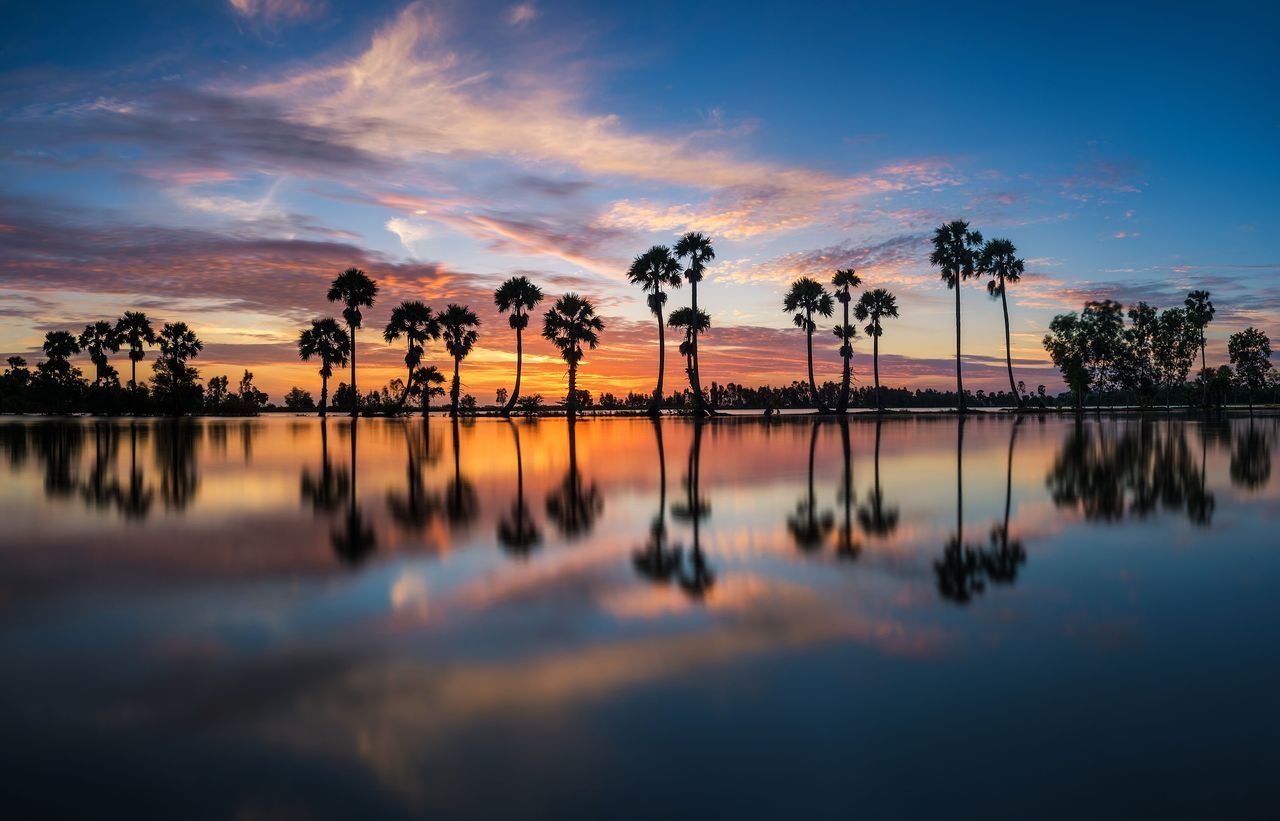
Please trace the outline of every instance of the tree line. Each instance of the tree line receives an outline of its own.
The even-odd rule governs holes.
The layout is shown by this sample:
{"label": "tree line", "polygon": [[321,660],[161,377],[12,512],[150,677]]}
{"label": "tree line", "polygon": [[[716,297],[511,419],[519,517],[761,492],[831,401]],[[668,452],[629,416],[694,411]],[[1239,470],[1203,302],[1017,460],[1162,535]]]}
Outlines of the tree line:
{"label": "tree line", "polygon": [[[567,368],[568,386],[562,405],[570,416],[589,408],[644,410],[652,416],[676,407],[701,418],[729,408],[814,408],[820,413],[844,413],[855,404],[883,411],[887,397],[897,406],[972,407],[1058,404],[1040,385],[1033,395],[1015,376],[1012,363],[1007,287],[1020,281],[1026,267],[1010,239],[989,239],[957,219],[935,229],[929,261],[955,296],[956,386],[954,393],[882,388],[878,358],[886,321],[900,317],[897,296],[883,287],[862,289],[863,279],[853,268],[836,270],[827,283],[805,275],[793,281],[782,299],[782,309],[805,336],[807,379],[778,388],[713,383],[704,390],[699,358],[699,340],[711,327],[711,315],[698,305],[698,286],[716,255],[711,239],[700,232],[684,233],[671,246],[657,245],[634,258],[625,275],[643,293],[657,330],[657,378],[652,393],[619,398],[606,393],[596,402],[576,385],[585,351],[597,348],[605,325],[591,300],[574,292],[562,295],[542,315],[541,335],[557,349]],[[121,414],[256,414],[268,401],[246,370],[235,393],[224,375],[201,386],[198,371],[190,365],[204,345],[184,322],[168,322],[156,333],[145,313],[127,311],[119,320],[91,323],[78,337],[66,331],[48,331],[43,346],[46,359],[32,371],[21,357],[12,357],[0,380],[0,412]],[[1043,344],[1069,388],[1068,401],[1079,410],[1087,398],[1127,396],[1140,405],[1185,398],[1187,377],[1198,351],[1202,364],[1197,388],[1204,405],[1243,391],[1248,401],[1276,390],[1268,338],[1254,327],[1233,335],[1228,344],[1231,366],[1206,367],[1205,331],[1215,312],[1208,291],[1192,291],[1183,307],[1158,312],[1142,301],[1128,311],[1130,325],[1125,328],[1123,306],[1110,300],[1087,303],[1082,313],[1055,316]],[[362,396],[357,386],[357,335],[380,292],[376,280],[353,266],[332,280],[326,298],[342,308],[340,317],[316,317],[297,337],[299,359],[319,364],[320,401],[296,386],[283,399],[288,409],[396,414],[418,407],[428,415],[433,398],[448,396],[450,417],[476,412],[475,398],[462,393],[461,367],[480,339],[480,318],[469,306],[451,303],[439,312],[417,299],[395,305],[381,334],[384,343],[404,345],[404,376]],[[969,393],[963,385],[960,287],[969,279],[983,280],[989,296],[1001,303],[1009,391]],[[542,396],[521,396],[524,334],[545,293],[525,276],[512,276],[496,288],[492,299],[514,333],[516,357],[512,388],[498,390],[499,415],[542,413]],[[816,380],[813,352],[818,319],[833,317],[838,301],[841,317],[831,330],[843,364],[838,382]],[[664,391],[666,331],[677,333],[688,387],[671,394]],[[872,340],[872,388],[853,387],[852,349],[861,332]],[[452,377],[425,361],[428,342],[440,342],[452,364]],[[151,346],[160,348],[148,385],[138,381],[137,368]],[[131,374],[126,387],[108,358],[126,349]],[[670,293],[688,284],[690,302],[666,313]],[[70,357],[83,352],[95,367],[92,380],[86,378]],[[330,402],[329,381],[340,368],[349,368],[350,382],[340,382]]]}

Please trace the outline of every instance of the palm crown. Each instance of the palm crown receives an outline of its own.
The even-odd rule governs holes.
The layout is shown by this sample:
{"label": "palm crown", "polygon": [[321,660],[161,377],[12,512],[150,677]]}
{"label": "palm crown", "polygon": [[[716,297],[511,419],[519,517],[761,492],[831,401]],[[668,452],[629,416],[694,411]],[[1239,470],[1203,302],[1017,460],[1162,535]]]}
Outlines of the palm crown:
{"label": "palm crown", "polygon": [[932,239],[933,250],[930,256],[930,263],[940,269],[941,278],[949,288],[955,288],[961,280],[971,278],[977,275],[975,270],[978,254],[983,242],[981,233],[969,230],[967,221],[956,220],[938,227]]}
{"label": "palm crown", "polygon": [[450,303],[444,312],[438,316],[441,329],[441,334],[448,352],[454,359],[462,359],[468,356],[478,338],[478,333],[475,329],[480,325],[480,318],[468,307]]}
{"label": "palm crown", "polygon": [[832,284],[836,290],[835,296],[840,302],[845,303],[849,302],[851,298],[851,289],[860,287],[862,283],[861,278],[854,269],[842,269],[836,271],[832,278]]}
{"label": "palm crown", "polygon": [[700,232],[687,232],[677,242],[674,249],[676,257],[689,260],[688,268],[684,271],[684,275],[692,284],[701,281],[706,264],[715,258],[715,254],[710,238]]}
{"label": "palm crown", "polygon": [[319,373],[326,378],[332,376],[334,366],[342,367],[347,364],[350,347],[350,338],[346,330],[332,317],[312,320],[312,327],[301,332],[298,343],[299,355],[303,362],[319,359],[321,366]]}
{"label": "palm crown", "polygon": [[863,292],[855,308],[854,317],[859,321],[868,321],[864,331],[870,336],[877,337],[883,334],[882,319],[887,318],[897,318],[899,314],[895,296],[884,288],[878,288]]}
{"label": "palm crown", "polygon": [[985,244],[982,248],[977,261],[977,271],[990,277],[987,283],[988,293],[993,297],[1001,295],[1006,283],[1017,283],[1024,272],[1024,261],[1018,257],[1014,244],[1006,239],[993,239]]}
{"label": "palm crown", "polygon": [[145,356],[144,345],[155,345],[157,340],[155,333],[145,313],[128,311],[117,321],[115,329],[129,349],[129,357],[134,363],[143,360]]}
{"label": "palm crown", "polygon": [[183,322],[165,323],[157,338],[163,356],[179,362],[196,356],[203,349],[203,344],[192,330]]}
{"label": "palm crown", "polygon": [[345,270],[334,279],[327,294],[328,301],[344,303],[343,317],[353,329],[361,326],[362,316],[360,308],[372,306],[378,291],[378,286],[366,273],[358,268],[352,267]]}
{"label": "palm crown", "polygon": [[683,280],[679,262],[668,246],[652,246],[647,252],[636,257],[627,272],[628,281],[639,286],[649,294],[648,303],[651,312],[657,314],[666,301],[666,295],[662,289],[664,285],[670,287],[679,287]]}
{"label": "palm crown", "polygon": [[101,378],[106,376],[107,360],[107,351],[115,352],[119,351],[122,340],[120,335],[109,321],[100,320],[86,326],[78,341],[79,346],[88,353],[97,370],[97,376]]}
{"label": "palm crown", "polygon": [[671,313],[667,320],[668,327],[685,330],[685,339],[680,343],[679,350],[682,355],[689,356],[691,352],[692,338],[709,330],[711,326],[711,320],[706,311],[700,309],[695,312],[691,307],[681,307]]}
{"label": "palm crown", "polygon": [[828,318],[834,311],[833,299],[820,282],[809,277],[801,277],[794,281],[784,300],[784,311],[793,314],[793,319],[796,326],[811,332],[816,329],[816,324],[809,318],[815,313]]}
{"label": "palm crown", "polygon": [[75,336],[68,331],[53,331],[46,334],[42,349],[50,360],[67,360],[73,355],[80,352],[81,348]]}
{"label": "palm crown", "polygon": [[1205,328],[1213,318],[1216,310],[1210,299],[1210,292],[1202,290],[1193,290],[1188,295],[1184,303],[1188,317],[1197,328]]}
{"label": "palm crown", "polygon": [[430,308],[420,301],[405,301],[393,309],[383,334],[385,342],[390,343],[402,337],[407,339],[409,347],[404,360],[412,372],[420,363],[424,350],[423,345],[427,339],[438,339],[441,334],[439,321]]}
{"label": "palm crown", "polygon": [[595,314],[595,308],[589,300],[574,293],[568,293],[559,298],[553,306],[544,315],[543,336],[560,350],[562,358],[571,365],[576,365],[582,358],[584,345],[594,350],[599,343],[598,333],[604,330],[603,320]]}
{"label": "palm crown", "polygon": [[512,312],[508,319],[510,327],[516,330],[523,330],[528,325],[528,311],[534,309],[544,296],[541,288],[531,282],[524,276],[514,276],[503,282],[494,292],[494,301],[498,310],[503,313]]}

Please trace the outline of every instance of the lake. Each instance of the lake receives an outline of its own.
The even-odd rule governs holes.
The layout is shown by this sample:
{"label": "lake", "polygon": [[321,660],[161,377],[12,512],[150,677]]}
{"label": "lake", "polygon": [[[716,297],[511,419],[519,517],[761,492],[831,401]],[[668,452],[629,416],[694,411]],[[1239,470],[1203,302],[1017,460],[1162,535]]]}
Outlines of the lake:
{"label": "lake", "polygon": [[1121,418],[919,417],[872,420],[648,419],[404,420],[277,417],[242,420],[0,420],[0,723],[8,817],[322,818],[401,817],[1247,817],[1271,816],[1280,731],[1280,481],[1274,474],[1280,419],[1263,417],[1210,421]]}

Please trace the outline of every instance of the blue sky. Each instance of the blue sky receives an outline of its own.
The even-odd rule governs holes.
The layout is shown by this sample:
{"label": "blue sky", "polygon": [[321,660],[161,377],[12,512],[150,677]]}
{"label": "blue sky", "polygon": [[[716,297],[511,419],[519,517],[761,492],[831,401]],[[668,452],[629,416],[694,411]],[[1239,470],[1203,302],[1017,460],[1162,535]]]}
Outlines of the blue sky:
{"label": "blue sky", "polygon": [[[622,274],[630,257],[693,228],[712,234],[718,258],[698,299],[714,316],[703,364],[717,381],[780,382],[802,377],[803,340],[779,309],[790,279],[856,266],[868,283],[897,291],[904,315],[884,337],[882,370],[889,384],[945,387],[953,348],[949,295],[927,263],[927,236],[937,223],[958,217],[1017,244],[1030,274],[1010,295],[1016,365],[1029,384],[1054,380],[1038,342],[1050,317],[1096,296],[1173,306],[1190,287],[1208,287],[1219,309],[1209,356],[1223,359],[1226,335],[1251,323],[1276,336],[1280,167],[1280,12],[1263,4],[872,4],[340,3],[333,0],[214,0],[182,3],[3,4],[0,194],[0,349],[31,355],[44,332],[141,306],[160,319],[184,318],[205,337],[207,375],[251,367],[273,394],[314,378],[291,354],[298,326],[325,312],[324,282],[348,264],[360,264],[384,284],[369,324],[376,329],[399,299],[470,302],[487,322],[468,378],[478,396],[509,380],[512,344],[487,295],[504,276],[526,272],[552,291],[579,290],[598,300],[610,326],[583,383],[591,390],[644,390],[653,380],[656,329]],[[1001,386],[1003,334],[997,307],[976,283],[964,291],[967,386]],[[534,343],[534,387],[561,390],[562,370]],[[365,332],[370,368],[395,375],[399,355]],[[821,346],[821,367],[835,377],[836,343]],[[865,374],[869,344],[860,344],[856,366]]]}

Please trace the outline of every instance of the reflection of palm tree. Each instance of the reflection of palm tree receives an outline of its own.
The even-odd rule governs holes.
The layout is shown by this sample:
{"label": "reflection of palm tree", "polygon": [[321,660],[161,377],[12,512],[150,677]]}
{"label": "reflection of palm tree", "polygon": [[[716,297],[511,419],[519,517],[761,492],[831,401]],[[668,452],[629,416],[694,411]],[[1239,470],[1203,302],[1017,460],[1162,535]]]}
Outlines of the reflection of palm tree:
{"label": "reflection of palm tree", "polygon": [[331,532],[331,545],[336,555],[347,565],[354,566],[363,562],[376,548],[376,536],[372,527],[365,519],[364,515],[357,502],[357,455],[358,451],[357,442],[358,418],[353,416],[350,423],[350,441],[351,445],[350,466],[350,477],[347,509],[342,525]]}
{"label": "reflection of palm tree", "polygon": [[1011,509],[1012,487],[1012,467],[1017,431],[1024,420],[1020,417],[1014,421],[1011,429],[1007,460],[1006,485],[1006,498],[1002,523],[993,526],[990,534],[991,548],[983,557],[983,568],[987,579],[996,584],[1006,584],[1015,582],[1019,567],[1026,561],[1026,553],[1023,543],[1018,539],[1011,540],[1009,533],[1009,521]]}
{"label": "reflection of palm tree", "polygon": [[199,482],[199,474],[195,459],[196,434],[193,423],[178,419],[157,423],[155,430],[156,436],[155,455],[160,474],[160,496],[166,508],[176,510],[184,510],[195,497]]}
{"label": "reflection of palm tree", "polygon": [[350,470],[334,470],[328,458],[327,436],[327,421],[322,419],[320,425],[322,453],[321,469],[318,475],[314,476],[308,470],[304,470],[301,480],[301,490],[303,498],[309,501],[316,511],[330,513],[337,510],[349,491],[350,479]]}
{"label": "reflection of palm tree", "polygon": [[439,507],[438,500],[426,492],[422,472],[422,463],[430,459],[429,436],[425,421],[419,426],[407,421],[403,425],[405,435],[407,464],[406,489],[405,493],[387,492],[387,505],[392,518],[405,527],[413,529],[422,529],[436,514]]}
{"label": "reflection of palm tree", "polygon": [[807,552],[819,550],[835,523],[831,511],[818,512],[815,492],[814,473],[816,447],[818,436],[819,424],[816,420],[812,423],[809,452],[807,496],[801,499],[797,504],[795,512],[787,517],[787,526],[798,548]]}
{"label": "reflection of palm tree", "polygon": [[968,603],[974,594],[979,593],[985,588],[981,577],[978,550],[964,543],[963,508],[963,438],[965,419],[962,415],[957,421],[956,488],[957,493],[956,510],[957,522],[955,532],[948,537],[942,559],[934,562],[934,566],[938,591],[943,598],[959,603]]}
{"label": "reflection of palm tree", "polygon": [[146,518],[154,501],[154,491],[145,484],[143,475],[137,463],[137,449],[138,431],[136,421],[130,421],[130,458],[129,481],[126,489],[122,491],[119,497],[120,510],[127,520],[142,520]]}
{"label": "reflection of palm tree", "polygon": [[34,450],[44,469],[44,490],[47,498],[65,498],[73,496],[78,486],[76,470],[83,445],[83,429],[82,425],[52,421],[32,426]]}
{"label": "reflection of palm tree", "polygon": [[555,520],[566,540],[588,534],[603,508],[603,500],[594,482],[584,482],[579,473],[576,448],[576,420],[570,415],[567,419],[569,448],[569,464],[567,474],[560,487],[549,494],[546,502],[547,514]]}
{"label": "reflection of palm tree", "polygon": [[522,454],[518,426],[508,418],[507,422],[511,430],[515,449],[517,474],[516,499],[509,514],[499,521],[497,532],[499,542],[510,552],[517,555],[525,556],[541,542],[541,535],[525,502],[523,486],[523,477]]}
{"label": "reflection of palm tree", "polygon": [[666,582],[671,579],[680,565],[682,549],[680,547],[668,548],[667,543],[666,512],[666,474],[662,427],[658,419],[653,419],[653,425],[657,448],[659,471],[659,504],[658,511],[651,524],[648,539],[645,545],[633,553],[633,565],[639,573],[656,582]]}
{"label": "reflection of palm tree", "polygon": [[1271,469],[1270,441],[1265,430],[1255,430],[1253,416],[1251,416],[1246,430],[1235,438],[1232,449],[1229,471],[1231,480],[1233,485],[1255,490],[1264,487],[1269,480]]}
{"label": "reflection of palm tree", "polygon": [[852,454],[849,425],[847,418],[841,415],[840,421],[843,457],[843,472],[840,496],[843,508],[843,521],[838,531],[837,546],[838,555],[844,558],[854,559],[860,554],[862,547],[855,537],[853,522],[854,495],[852,465]]}
{"label": "reflection of palm tree", "polygon": [[882,421],[877,418],[875,432],[874,465],[874,480],[873,487],[864,504],[858,507],[858,522],[867,534],[884,537],[895,531],[898,522],[899,515],[897,507],[885,507],[880,481],[880,448]]}
{"label": "reflection of palm tree", "polygon": [[477,497],[473,486],[460,472],[460,447],[459,420],[455,417],[452,421],[452,439],[454,470],[454,475],[447,485],[445,495],[445,507],[447,516],[451,524],[457,526],[466,526],[475,518],[477,507]]}
{"label": "reflection of palm tree", "polygon": [[710,503],[700,497],[700,460],[703,424],[699,418],[695,417],[693,439],[690,450],[688,468],[686,476],[686,500],[672,506],[672,516],[677,519],[690,522],[692,531],[692,547],[687,568],[682,566],[679,572],[680,586],[692,597],[701,599],[715,582],[715,574],[709,565],[701,548],[700,537],[700,521],[709,516],[711,511]]}
{"label": "reflection of palm tree", "polygon": [[93,425],[94,451],[94,463],[86,481],[81,484],[81,495],[88,504],[102,508],[116,507],[121,493],[120,485],[114,469],[119,435],[119,429],[111,423],[97,422]]}

